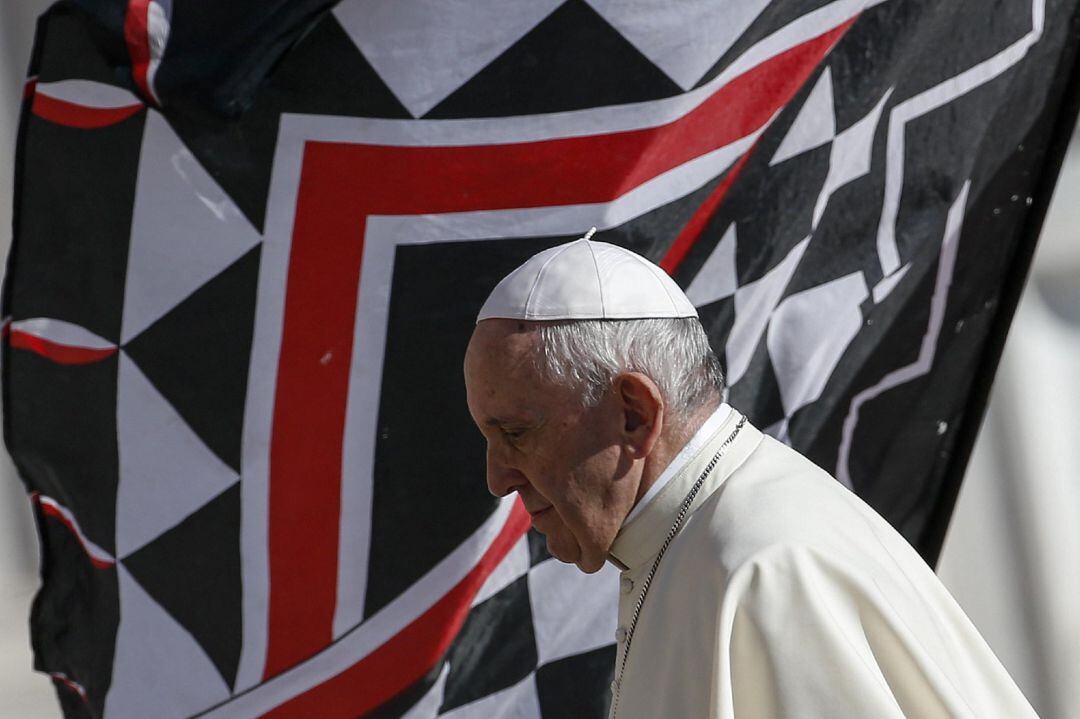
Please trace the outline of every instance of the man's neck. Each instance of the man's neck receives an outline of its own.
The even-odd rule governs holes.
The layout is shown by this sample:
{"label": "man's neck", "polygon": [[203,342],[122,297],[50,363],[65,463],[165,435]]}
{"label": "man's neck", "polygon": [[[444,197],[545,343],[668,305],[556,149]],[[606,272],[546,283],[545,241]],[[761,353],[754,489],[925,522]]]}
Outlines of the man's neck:
{"label": "man's neck", "polygon": [[680,421],[671,423],[665,426],[660,438],[650,454],[646,457],[641,479],[635,499],[634,508],[663,473],[682,449],[694,436],[713,413],[719,408],[721,402],[718,396],[690,413],[688,417]]}

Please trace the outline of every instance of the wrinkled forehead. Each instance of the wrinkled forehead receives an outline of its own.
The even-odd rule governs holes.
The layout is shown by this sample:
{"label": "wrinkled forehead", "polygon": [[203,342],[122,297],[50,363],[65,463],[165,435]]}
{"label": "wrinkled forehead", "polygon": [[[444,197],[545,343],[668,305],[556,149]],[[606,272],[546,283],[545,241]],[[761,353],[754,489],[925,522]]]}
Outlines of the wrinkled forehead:
{"label": "wrinkled forehead", "polygon": [[550,413],[555,394],[547,384],[540,381],[533,358],[535,335],[516,321],[498,320],[485,320],[478,324],[470,341],[465,360],[465,382],[468,405],[474,420],[480,425],[529,424]]}
{"label": "wrinkled forehead", "polygon": [[501,319],[489,319],[478,322],[468,345],[465,361],[466,381],[484,379],[495,382],[535,380],[535,367],[534,358],[536,335],[526,323],[517,320]]}
{"label": "wrinkled forehead", "polygon": [[480,362],[484,364],[497,364],[513,374],[531,367],[536,345],[536,334],[527,323],[516,320],[486,320],[476,324],[465,358],[466,362]]}

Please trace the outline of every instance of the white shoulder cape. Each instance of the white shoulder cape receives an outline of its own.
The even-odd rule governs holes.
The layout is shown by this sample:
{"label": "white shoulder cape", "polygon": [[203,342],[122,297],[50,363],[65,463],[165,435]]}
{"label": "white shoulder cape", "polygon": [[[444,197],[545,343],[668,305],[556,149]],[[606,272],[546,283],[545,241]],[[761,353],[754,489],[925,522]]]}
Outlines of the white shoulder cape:
{"label": "white shoulder cape", "polygon": [[612,561],[624,566],[619,612],[620,640],[616,662],[617,685],[613,684],[613,715],[619,719],[673,717],[728,719],[930,717],[1035,717],[1034,711],[951,596],[911,546],[864,502],[807,459],[746,424],[707,479],[691,507],[689,519],[663,557],[644,602],[627,651],[626,637],[644,580],[685,495],[722,442],[731,435],[739,414],[733,412],[694,458],[621,531],[612,549]]}

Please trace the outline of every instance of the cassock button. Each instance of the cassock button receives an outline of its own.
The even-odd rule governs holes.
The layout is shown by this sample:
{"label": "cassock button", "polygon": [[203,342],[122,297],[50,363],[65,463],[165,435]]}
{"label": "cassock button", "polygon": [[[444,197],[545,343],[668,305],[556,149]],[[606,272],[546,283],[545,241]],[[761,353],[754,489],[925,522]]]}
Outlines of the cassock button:
{"label": "cassock button", "polygon": [[634,583],[633,584],[633,580],[628,577],[623,577],[620,582],[620,586],[623,594],[628,594],[632,592]]}
{"label": "cassock button", "polygon": [[627,634],[627,630],[621,626],[616,629],[615,636],[617,643],[621,644],[625,641]]}

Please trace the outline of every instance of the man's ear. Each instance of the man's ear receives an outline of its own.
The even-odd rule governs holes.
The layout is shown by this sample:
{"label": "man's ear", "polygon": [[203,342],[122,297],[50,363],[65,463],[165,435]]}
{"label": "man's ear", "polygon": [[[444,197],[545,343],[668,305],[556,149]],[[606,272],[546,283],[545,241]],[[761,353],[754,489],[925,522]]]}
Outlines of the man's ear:
{"label": "man's ear", "polygon": [[617,399],[620,403],[623,417],[623,443],[634,459],[641,459],[649,455],[658,440],[663,427],[665,406],[658,385],[646,375],[635,372],[625,372],[615,378],[614,387]]}

